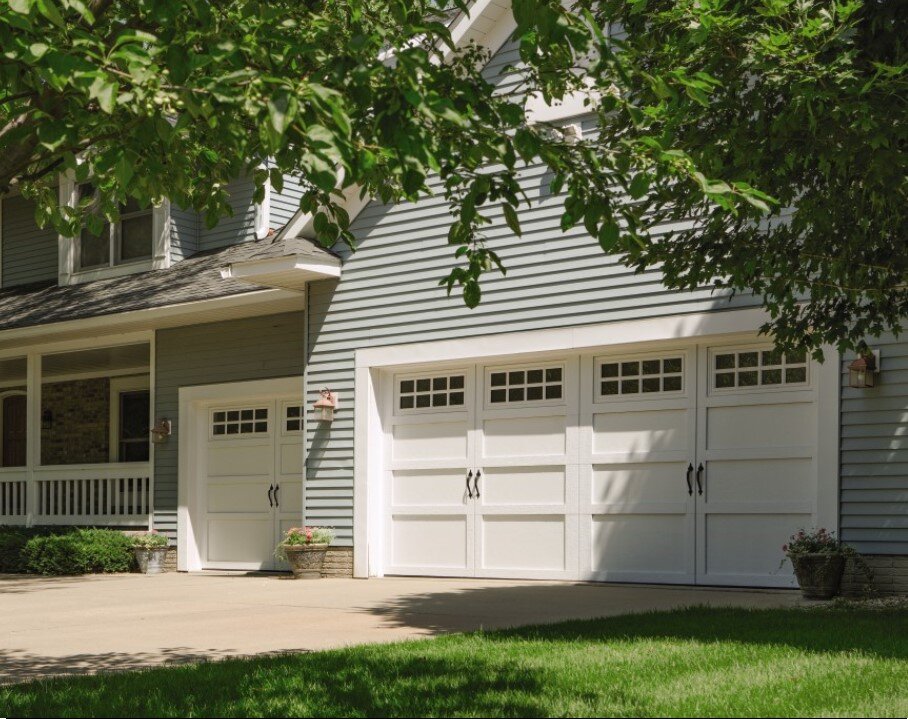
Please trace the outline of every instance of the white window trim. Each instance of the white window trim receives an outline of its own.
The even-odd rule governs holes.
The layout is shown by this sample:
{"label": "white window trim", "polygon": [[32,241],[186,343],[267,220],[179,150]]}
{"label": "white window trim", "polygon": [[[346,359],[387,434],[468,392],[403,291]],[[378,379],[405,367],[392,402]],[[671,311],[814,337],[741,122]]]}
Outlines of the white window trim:
{"label": "white window trim", "polygon": [[[161,204],[152,207],[152,237],[153,241],[152,254],[150,258],[103,267],[80,270],[76,262],[78,238],[59,235],[58,284],[63,285],[73,285],[95,280],[113,278],[141,272],[166,268],[170,266],[170,201],[165,199]],[[78,186],[72,173],[68,172],[60,177],[59,190],[59,204],[75,207],[78,202],[77,190]]]}
{"label": "white window trim", "polygon": [[150,391],[150,375],[140,376],[114,377],[110,379],[109,392],[109,458],[111,463],[120,463],[119,455],[120,393],[129,392],[146,390]]}

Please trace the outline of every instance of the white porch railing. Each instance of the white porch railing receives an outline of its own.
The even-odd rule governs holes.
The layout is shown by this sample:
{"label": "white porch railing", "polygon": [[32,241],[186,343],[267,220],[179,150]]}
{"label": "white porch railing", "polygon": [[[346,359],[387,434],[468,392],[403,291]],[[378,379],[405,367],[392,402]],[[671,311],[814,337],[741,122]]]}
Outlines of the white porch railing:
{"label": "white porch railing", "polygon": [[28,507],[28,484],[25,470],[0,472],[0,523],[24,524],[30,514],[33,525],[52,525],[147,526],[151,509],[151,473],[149,463],[120,463],[76,466],[42,467],[34,471],[34,507]]}
{"label": "white porch railing", "polygon": [[25,469],[0,469],[0,524],[24,524],[27,516],[27,474]]}

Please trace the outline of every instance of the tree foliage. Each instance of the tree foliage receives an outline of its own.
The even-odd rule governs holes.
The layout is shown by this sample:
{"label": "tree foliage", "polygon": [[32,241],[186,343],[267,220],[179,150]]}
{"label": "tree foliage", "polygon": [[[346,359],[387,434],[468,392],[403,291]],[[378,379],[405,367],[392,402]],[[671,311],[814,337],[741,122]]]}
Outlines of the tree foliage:
{"label": "tree foliage", "polygon": [[[448,238],[457,259],[443,285],[460,288],[469,307],[481,302],[480,279],[503,262],[483,241],[483,230],[498,205],[513,232],[521,234],[519,172],[529,161],[547,163],[554,177],[552,190],[564,196],[563,230],[582,224],[606,251],[639,271],[659,266],[670,289],[709,287],[759,293],[773,320],[767,326],[782,345],[816,349],[826,342],[848,347],[898,324],[908,312],[905,234],[905,16],[901,0],[579,0],[568,8],[557,0],[514,0],[524,82],[548,101],[582,91],[600,131],[579,140],[526,118],[527,93],[500,93],[480,75],[489,54],[472,46],[454,48],[447,22],[466,1],[396,0],[8,0],[0,9],[0,197],[14,186],[37,201],[39,219],[66,234],[115,215],[129,196],[144,204],[167,198],[203,213],[210,225],[228,211],[226,184],[243,172],[254,176],[259,199],[267,179],[280,191],[285,175],[297,176],[304,186],[301,209],[313,213],[317,232],[324,243],[354,242],[340,198],[351,186],[386,202],[419,198],[436,176],[453,215]],[[60,209],[54,184],[61,171],[99,187],[92,205]]]}

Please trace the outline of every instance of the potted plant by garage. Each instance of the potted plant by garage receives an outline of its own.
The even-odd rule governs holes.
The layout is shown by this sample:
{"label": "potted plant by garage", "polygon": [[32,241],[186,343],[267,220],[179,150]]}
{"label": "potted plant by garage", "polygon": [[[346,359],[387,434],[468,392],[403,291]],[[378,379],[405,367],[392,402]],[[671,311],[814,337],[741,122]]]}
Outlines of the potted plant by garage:
{"label": "potted plant by garage", "polygon": [[327,551],[330,544],[334,540],[335,533],[333,529],[322,527],[304,527],[288,529],[277,549],[277,555],[290,565],[294,578],[320,578]]}
{"label": "potted plant by garage", "polygon": [[788,543],[782,546],[783,551],[791,562],[803,596],[812,599],[831,599],[839,593],[847,558],[853,558],[857,566],[870,578],[869,569],[855,550],[841,542],[834,533],[823,528],[807,531],[803,529],[792,535]]}
{"label": "potted plant by garage", "polygon": [[140,572],[148,575],[163,573],[164,567],[168,545],[168,540],[165,535],[159,534],[155,529],[148,533],[134,535],[132,539],[134,555]]}

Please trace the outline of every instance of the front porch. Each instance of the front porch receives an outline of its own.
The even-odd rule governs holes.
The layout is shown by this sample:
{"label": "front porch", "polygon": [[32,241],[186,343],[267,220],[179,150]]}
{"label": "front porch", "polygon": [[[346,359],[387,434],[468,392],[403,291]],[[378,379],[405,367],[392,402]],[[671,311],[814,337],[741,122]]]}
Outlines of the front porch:
{"label": "front porch", "polygon": [[151,528],[153,508],[153,464],[150,429],[152,425],[153,333],[143,333],[106,340],[93,339],[0,352],[0,525],[78,525],[131,528]]}

